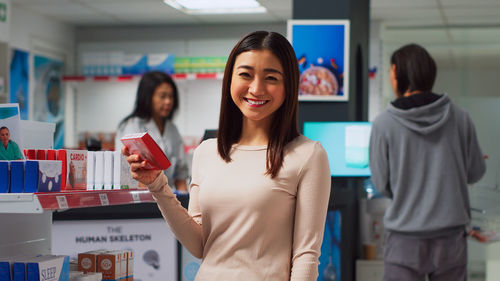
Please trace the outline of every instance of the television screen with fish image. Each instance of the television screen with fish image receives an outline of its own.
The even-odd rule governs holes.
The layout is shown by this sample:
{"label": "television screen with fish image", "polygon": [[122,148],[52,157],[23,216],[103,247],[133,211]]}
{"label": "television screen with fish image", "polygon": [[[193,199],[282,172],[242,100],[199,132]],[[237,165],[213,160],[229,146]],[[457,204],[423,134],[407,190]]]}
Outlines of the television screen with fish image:
{"label": "television screen with fish image", "polygon": [[303,131],[304,136],[316,141],[320,141],[327,153],[332,177],[370,177],[371,174],[369,166],[369,142],[371,130],[371,122],[304,122]]}

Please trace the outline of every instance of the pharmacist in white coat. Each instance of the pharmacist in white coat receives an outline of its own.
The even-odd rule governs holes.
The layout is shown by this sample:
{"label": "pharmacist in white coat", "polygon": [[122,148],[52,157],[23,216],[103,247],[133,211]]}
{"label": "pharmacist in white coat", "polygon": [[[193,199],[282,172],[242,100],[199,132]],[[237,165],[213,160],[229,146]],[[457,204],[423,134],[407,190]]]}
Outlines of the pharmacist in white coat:
{"label": "pharmacist in white coat", "polygon": [[164,172],[168,179],[169,183],[174,183],[175,188],[180,191],[187,191],[186,179],[188,178],[188,168],[186,162],[183,143],[179,131],[173,123],[172,118],[178,107],[179,101],[177,88],[171,77],[163,72],[155,71],[144,74],[139,84],[134,108],[133,112],[121,121],[119,125],[115,140],[115,150],[119,151],[123,145],[119,139],[126,134],[135,133],[148,132],[162,149],[170,161],[172,166]]}

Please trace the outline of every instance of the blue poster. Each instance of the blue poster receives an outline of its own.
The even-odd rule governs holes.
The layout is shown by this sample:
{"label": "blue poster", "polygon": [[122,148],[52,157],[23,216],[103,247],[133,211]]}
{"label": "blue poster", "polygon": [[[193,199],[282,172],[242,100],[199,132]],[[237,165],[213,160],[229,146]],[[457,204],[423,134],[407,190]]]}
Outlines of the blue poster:
{"label": "blue poster", "polygon": [[349,25],[349,21],[345,20],[333,20],[329,21],[309,20],[291,20],[288,26],[289,37],[297,57],[300,73],[299,100],[348,101],[348,85]]}
{"label": "blue poster", "polygon": [[36,55],[34,58],[34,74],[35,78],[34,101],[34,120],[39,121],[48,122],[57,124],[54,137],[54,149],[60,149],[64,147],[64,128],[65,100],[62,85],[62,75],[64,67],[64,64],[60,61],[45,57]]}
{"label": "blue poster", "polygon": [[10,71],[9,75],[10,79],[9,84],[9,103],[19,103],[20,116],[22,120],[27,120],[29,111],[28,104],[29,106],[29,90],[28,86],[29,80],[29,67],[28,65],[29,53],[21,50],[13,49],[11,53]]}
{"label": "blue poster", "polygon": [[319,275],[317,281],[341,281],[341,215],[340,211],[328,211],[326,220],[323,240],[321,248],[321,254],[319,258],[320,264],[318,268]]}

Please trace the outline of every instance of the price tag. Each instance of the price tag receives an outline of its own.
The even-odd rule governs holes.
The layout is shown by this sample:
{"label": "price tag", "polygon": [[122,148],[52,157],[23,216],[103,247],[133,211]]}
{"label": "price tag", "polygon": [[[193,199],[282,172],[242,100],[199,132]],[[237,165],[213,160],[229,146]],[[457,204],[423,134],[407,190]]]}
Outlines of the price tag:
{"label": "price tag", "polygon": [[142,201],[141,200],[140,197],[138,193],[132,192],[132,196],[134,203],[138,203]]}
{"label": "price tag", "polygon": [[69,208],[66,197],[63,195],[61,196],[56,196],[56,201],[57,199],[59,209],[67,209]]}
{"label": "price tag", "polygon": [[107,196],[108,195],[104,193],[100,193],[99,196],[101,203],[102,206],[106,206],[109,205],[109,201]]}

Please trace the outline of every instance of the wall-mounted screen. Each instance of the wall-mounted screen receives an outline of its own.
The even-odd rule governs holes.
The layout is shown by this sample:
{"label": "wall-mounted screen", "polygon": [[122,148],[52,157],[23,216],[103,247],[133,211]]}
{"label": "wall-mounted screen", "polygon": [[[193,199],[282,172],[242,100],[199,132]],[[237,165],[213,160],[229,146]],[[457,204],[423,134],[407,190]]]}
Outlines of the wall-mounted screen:
{"label": "wall-mounted screen", "polygon": [[327,153],[329,161],[331,176],[336,177],[369,177],[371,174],[369,167],[369,142],[371,130],[371,122],[304,122],[303,133],[306,137],[316,141],[320,141]]}

